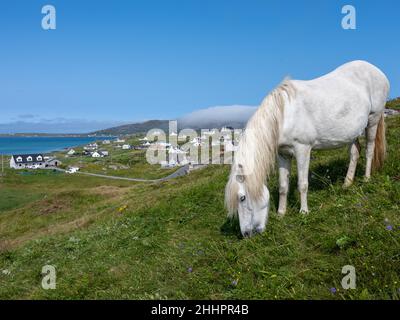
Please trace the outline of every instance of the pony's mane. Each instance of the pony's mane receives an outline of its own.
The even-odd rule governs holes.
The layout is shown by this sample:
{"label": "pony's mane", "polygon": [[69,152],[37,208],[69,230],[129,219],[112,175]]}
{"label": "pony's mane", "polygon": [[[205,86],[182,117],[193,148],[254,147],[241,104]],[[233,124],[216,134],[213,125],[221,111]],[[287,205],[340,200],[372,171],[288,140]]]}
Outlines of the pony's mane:
{"label": "pony's mane", "polygon": [[237,213],[238,201],[237,196],[238,188],[237,175],[238,173],[243,176],[246,192],[250,197],[256,201],[261,198],[265,181],[273,170],[275,164],[278,149],[279,137],[285,103],[293,98],[296,91],[292,83],[289,79],[285,80],[266,97],[265,97],[260,106],[247,123],[246,128],[240,141],[238,147],[232,167],[228,183],[225,192],[225,204],[228,210],[228,215],[233,216]]}

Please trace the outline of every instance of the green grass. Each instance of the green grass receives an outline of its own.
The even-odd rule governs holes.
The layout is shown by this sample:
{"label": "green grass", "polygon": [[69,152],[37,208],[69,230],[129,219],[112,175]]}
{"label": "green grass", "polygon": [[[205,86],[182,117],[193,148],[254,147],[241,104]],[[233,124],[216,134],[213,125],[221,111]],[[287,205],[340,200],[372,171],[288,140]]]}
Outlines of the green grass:
{"label": "green grass", "polygon": [[[131,183],[87,177],[44,174],[21,176],[9,170],[0,190],[26,190],[27,195],[35,190],[39,193],[0,212],[0,297],[4,299],[20,298],[73,299],[292,299],[400,299],[400,176],[399,172],[400,154],[400,117],[388,120],[389,155],[383,171],[375,174],[369,182],[363,182],[364,158],[360,161],[354,185],[347,190],[341,188],[347,168],[348,157],[345,149],[313,153],[310,177],[309,204],[311,211],[307,217],[299,214],[299,199],[296,189],[296,171],[292,172],[288,214],[281,220],[276,214],[278,188],[276,176],[268,183],[273,199],[269,222],[265,233],[250,239],[241,239],[236,221],[227,221],[223,201],[223,194],[229,171],[229,166],[211,166],[174,180],[155,184]],[[41,268],[47,264],[55,265],[57,272],[57,290],[46,290],[41,289]],[[341,289],[342,269],[344,265],[354,265],[357,276],[357,287],[354,291]],[[329,291],[332,287],[339,289],[335,295]]]}
{"label": "green grass", "polygon": [[25,204],[35,200],[40,197],[40,193],[32,191],[27,194],[26,190],[22,190],[17,188],[13,189],[14,188],[0,188],[0,214],[5,211],[8,211],[22,206]]}
{"label": "green grass", "polygon": [[400,108],[400,97],[393,99],[387,102],[387,103],[386,107],[388,108],[395,109],[399,110]]}

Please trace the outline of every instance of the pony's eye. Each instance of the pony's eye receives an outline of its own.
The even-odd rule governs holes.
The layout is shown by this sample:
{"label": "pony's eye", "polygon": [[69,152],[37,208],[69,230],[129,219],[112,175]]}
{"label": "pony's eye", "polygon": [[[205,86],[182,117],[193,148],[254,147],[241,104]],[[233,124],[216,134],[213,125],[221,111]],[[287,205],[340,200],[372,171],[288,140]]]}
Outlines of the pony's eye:
{"label": "pony's eye", "polygon": [[246,200],[246,197],[244,195],[240,197],[240,202],[242,202]]}

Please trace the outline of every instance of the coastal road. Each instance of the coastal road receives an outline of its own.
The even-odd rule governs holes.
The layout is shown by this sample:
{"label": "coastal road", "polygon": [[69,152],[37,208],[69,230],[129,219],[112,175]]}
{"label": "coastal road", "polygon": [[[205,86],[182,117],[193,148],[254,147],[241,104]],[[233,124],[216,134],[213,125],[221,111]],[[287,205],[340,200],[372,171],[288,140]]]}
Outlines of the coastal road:
{"label": "coastal road", "polygon": [[[132,178],[126,177],[112,176],[100,174],[90,173],[81,171],[77,171],[75,174],[85,175],[115,180],[120,180],[138,182],[160,182],[165,181],[179,177],[188,174],[189,170],[189,165],[184,165],[186,166],[181,167],[177,170],[171,174],[165,177],[158,179],[148,179]],[[65,172],[65,170],[59,168],[55,169],[59,171]]]}

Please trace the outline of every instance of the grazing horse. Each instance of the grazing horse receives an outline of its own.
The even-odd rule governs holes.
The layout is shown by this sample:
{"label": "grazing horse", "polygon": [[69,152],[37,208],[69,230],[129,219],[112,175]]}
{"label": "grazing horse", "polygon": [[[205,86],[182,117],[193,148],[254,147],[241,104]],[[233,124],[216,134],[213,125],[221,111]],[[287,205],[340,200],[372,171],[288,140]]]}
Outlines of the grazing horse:
{"label": "grazing horse", "polygon": [[389,93],[389,82],[386,76],[376,67],[365,61],[354,61],[345,64],[333,71],[319,78],[307,81],[295,80],[286,80],[276,88],[262,101],[261,105],[250,119],[239,143],[225,192],[225,203],[230,217],[238,215],[242,236],[247,237],[264,231],[267,223],[270,199],[269,191],[265,183],[277,160],[279,168],[279,205],[278,214],[283,216],[286,212],[291,164],[291,158],[295,156],[297,164],[298,186],[301,202],[300,213],[308,213],[307,197],[310,154],[312,149],[331,149],[349,144],[350,162],[344,182],[346,188],[353,182],[360,153],[358,139],[365,131],[366,141],[366,163],[365,178],[369,179],[372,169],[379,169],[383,164],[386,152],[384,109]]}

